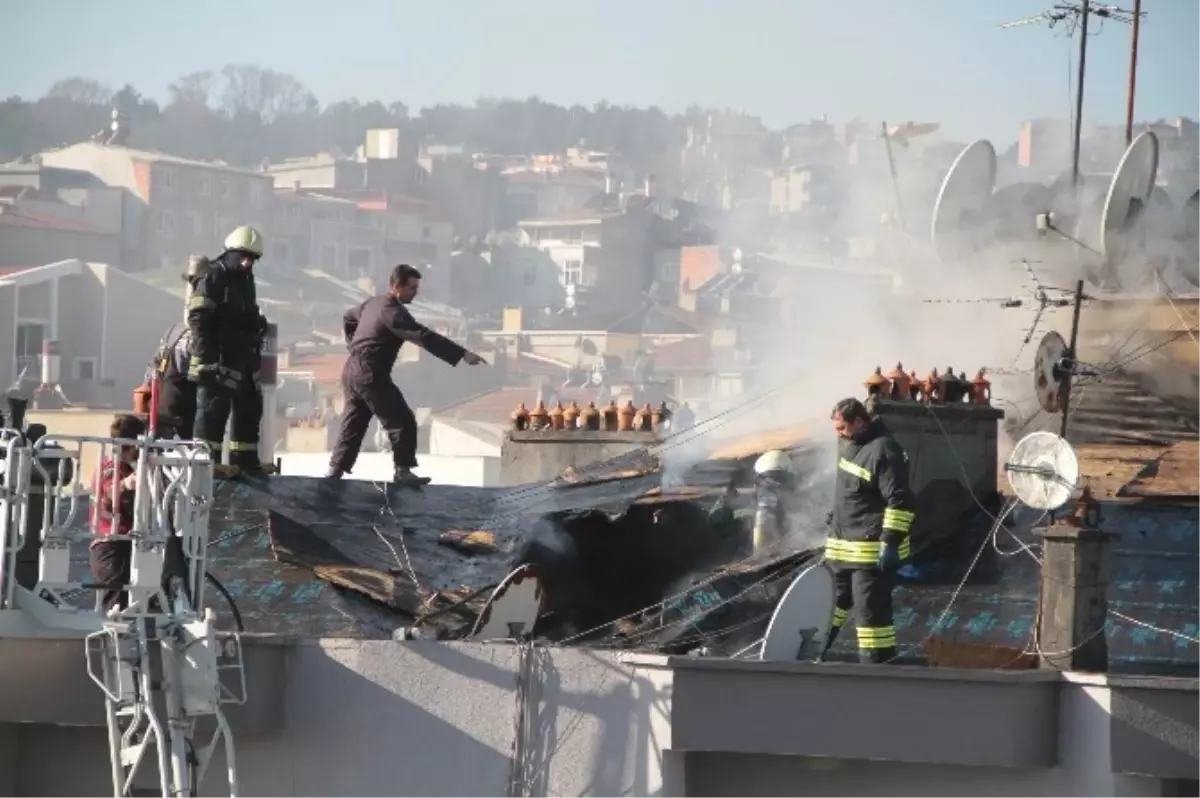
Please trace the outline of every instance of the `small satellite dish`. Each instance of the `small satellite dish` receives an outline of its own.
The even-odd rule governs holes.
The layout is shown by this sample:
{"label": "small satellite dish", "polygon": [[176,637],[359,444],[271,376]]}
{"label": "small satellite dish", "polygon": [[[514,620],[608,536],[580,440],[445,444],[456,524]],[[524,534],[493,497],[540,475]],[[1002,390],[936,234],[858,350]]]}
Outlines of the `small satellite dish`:
{"label": "small satellite dish", "polygon": [[934,208],[931,225],[930,240],[940,258],[949,261],[976,248],[975,235],[980,225],[982,213],[992,194],[996,176],[996,154],[993,145],[988,140],[978,140],[966,147],[955,159],[940,188]]}
{"label": "small satellite dish", "polygon": [[1102,214],[1101,231],[1101,250],[1109,263],[1119,262],[1127,255],[1133,230],[1155,187],[1159,156],[1159,145],[1157,137],[1151,131],[1146,131],[1133,140],[1124,154],[1110,183]]}
{"label": "small satellite dish", "polygon": [[508,574],[496,588],[478,616],[469,639],[480,641],[523,638],[532,635],[541,610],[543,592],[536,565],[525,564]]}
{"label": "small satellite dish", "polygon": [[1010,485],[1019,499],[1033,509],[1052,510],[1059,508],[1071,498],[1079,479],[1078,460],[1071,446],[1062,438],[1050,432],[1040,431],[1029,434],[1016,444],[1005,466]]}
{"label": "small satellite dish", "polygon": [[1038,347],[1035,358],[1034,369],[1035,392],[1040,406],[1048,413],[1058,413],[1061,409],[1060,394],[1062,382],[1065,375],[1061,365],[1068,352],[1068,345],[1059,333],[1052,331],[1044,336]]}
{"label": "small satellite dish", "polygon": [[806,569],[798,575],[784,593],[775,609],[762,642],[760,660],[771,662],[788,662],[807,659],[814,660],[822,654],[831,630],[836,598],[836,588],[833,572],[821,563]]}

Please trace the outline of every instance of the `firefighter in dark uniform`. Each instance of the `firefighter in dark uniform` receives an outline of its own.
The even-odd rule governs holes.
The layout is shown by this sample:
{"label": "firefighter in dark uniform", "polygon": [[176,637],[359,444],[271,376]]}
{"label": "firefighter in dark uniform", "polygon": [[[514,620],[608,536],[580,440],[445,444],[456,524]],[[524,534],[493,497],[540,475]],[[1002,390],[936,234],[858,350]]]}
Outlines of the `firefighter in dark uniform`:
{"label": "firefighter in dark uniform", "polygon": [[173,327],[161,342],[153,364],[159,378],[157,437],[164,439],[175,438],[190,439],[195,425],[197,385],[189,380],[190,350],[190,335],[186,327],[179,333]]}
{"label": "firefighter in dark uniform", "polygon": [[341,379],[345,402],[338,439],[326,477],[336,479],[351,472],[372,417],[378,417],[392,447],[396,483],[416,486],[428,483],[429,479],[411,473],[416,466],[417,428],[415,415],[390,377],[401,346],[406,341],[413,341],[436,357],[453,366],[462,361],[472,366],[485,362],[481,357],[418,323],[405,306],[414,300],[418,292],[421,275],[417,269],[403,263],[394,268],[390,277],[388,294],[373,297],[347,311],[344,317],[344,334],[350,353],[344,366]]}
{"label": "firefighter in dark uniform", "polygon": [[780,450],[769,450],[759,457],[754,464],[755,484],[755,507],[752,533],[753,549],[757,551],[783,539],[789,533],[788,508],[788,497],[795,488],[795,479],[792,461],[787,452]]}
{"label": "firefighter in dark uniform", "polygon": [[241,225],[226,237],[223,254],[202,264],[190,279],[191,289],[187,313],[191,345],[188,379],[197,385],[193,440],[207,442],[216,457],[221,450],[227,422],[232,414],[229,461],[235,470],[245,472],[267,472],[258,457],[259,426],[263,410],[262,396],[256,379],[267,322],[258,307],[253,267],[263,253],[263,239],[259,230]]}
{"label": "firefighter in dark uniform", "polygon": [[907,456],[879,419],[873,419],[861,401],[852,398],[839,401],[832,413],[833,428],[840,439],[830,537],[826,542],[825,560],[836,572],[837,596],[829,647],[854,609],[860,662],[887,663],[897,656],[892,599],[894,574],[910,553],[909,533],[914,519],[914,501],[909,485]]}

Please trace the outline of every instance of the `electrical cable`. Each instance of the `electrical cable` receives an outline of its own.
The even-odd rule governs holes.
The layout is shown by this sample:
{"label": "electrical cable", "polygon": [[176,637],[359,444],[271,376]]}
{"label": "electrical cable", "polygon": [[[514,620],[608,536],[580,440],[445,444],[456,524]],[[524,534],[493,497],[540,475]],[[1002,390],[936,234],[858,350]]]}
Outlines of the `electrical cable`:
{"label": "electrical cable", "polygon": [[235,600],[225,587],[211,572],[206,570],[205,575],[206,580],[212,585],[215,590],[223,596],[229,605],[231,615],[238,633],[245,633],[245,628],[242,616]]}

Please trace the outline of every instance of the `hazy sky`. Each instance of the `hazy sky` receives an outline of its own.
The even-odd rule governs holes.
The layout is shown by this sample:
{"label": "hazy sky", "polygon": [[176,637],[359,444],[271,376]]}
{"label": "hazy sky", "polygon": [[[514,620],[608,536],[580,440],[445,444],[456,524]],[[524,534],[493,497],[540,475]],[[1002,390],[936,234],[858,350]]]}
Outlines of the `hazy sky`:
{"label": "hazy sky", "polygon": [[[161,100],[174,76],[235,62],[253,62],[297,76],[324,102],[346,98],[402,100],[413,110],[437,102],[471,102],[480,95],[538,97],[564,104],[605,100],[680,110],[691,103],[743,109],[776,126],[825,115],[832,119],[940,120],[955,139],[986,135],[1002,143],[1014,140],[1021,119],[1068,113],[1068,56],[1073,64],[1078,42],[1040,25],[1001,31],[998,24],[1039,12],[1053,4],[1050,0],[735,0],[447,0],[441,3],[394,0],[238,0],[180,3],[161,0],[5,0],[4,26],[31,35],[9,37],[0,78],[0,95],[40,96],[58,78],[80,74],[116,87],[128,83]],[[1138,119],[1200,115],[1200,4],[1195,0],[1144,0],[1138,72]],[[1084,120],[1116,124],[1124,119],[1130,28],[1110,21],[1089,43]]]}

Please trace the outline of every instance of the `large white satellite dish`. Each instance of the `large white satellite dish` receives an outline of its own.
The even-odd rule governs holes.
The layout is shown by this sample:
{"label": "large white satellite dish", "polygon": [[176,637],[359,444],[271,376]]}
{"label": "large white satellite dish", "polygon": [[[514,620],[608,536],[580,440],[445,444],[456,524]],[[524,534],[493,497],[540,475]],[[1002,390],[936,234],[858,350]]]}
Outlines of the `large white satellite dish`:
{"label": "large white satellite dish", "polygon": [[822,563],[809,567],[799,574],[783,594],[772,616],[761,645],[760,660],[772,662],[806,660],[816,660],[823,652],[831,630],[836,598],[836,587],[833,572]]}
{"label": "large white satellite dish", "polygon": [[1044,510],[1054,510],[1062,506],[1071,498],[1079,479],[1078,461],[1072,447],[1062,438],[1050,432],[1040,431],[1029,434],[1016,444],[1005,466],[1010,485],[1019,499],[1032,508]]}
{"label": "large white satellite dish", "polygon": [[1146,131],[1133,140],[1124,154],[1111,181],[1105,201],[1101,226],[1101,242],[1103,255],[1109,263],[1121,262],[1128,254],[1133,231],[1154,190],[1159,158],[1159,145],[1157,137],[1151,131]]}
{"label": "large white satellite dish", "polygon": [[1200,287],[1200,189],[1192,194],[1184,204],[1181,214],[1178,218],[1175,238],[1181,244],[1181,250],[1176,263],[1180,274],[1194,287]]}
{"label": "large white satellite dish", "polygon": [[496,588],[478,616],[469,638],[475,641],[518,639],[532,635],[541,610],[543,592],[537,570],[532,564],[526,564],[509,573]]}
{"label": "large white satellite dish", "polygon": [[934,208],[931,225],[930,240],[940,258],[949,261],[975,250],[983,243],[976,240],[981,227],[981,217],[991,197],[996,177],[996,154],[993,145],[988,140],[978,140],[967,146],[955,159],[940,188]]}

